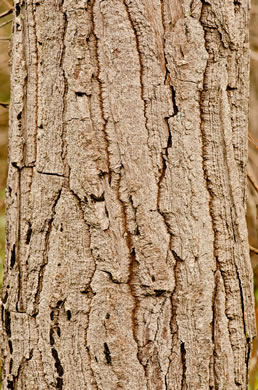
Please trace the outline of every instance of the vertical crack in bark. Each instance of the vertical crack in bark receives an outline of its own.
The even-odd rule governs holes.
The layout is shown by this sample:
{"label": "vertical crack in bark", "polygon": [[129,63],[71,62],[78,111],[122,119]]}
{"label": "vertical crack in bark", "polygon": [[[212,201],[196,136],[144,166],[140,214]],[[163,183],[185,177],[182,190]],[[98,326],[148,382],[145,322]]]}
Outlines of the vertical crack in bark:
{"label": "vertical crack in bark", "polygon": [[129,255],[131,259],[129,266],[129,275],[128,284],[131,292],[132,298],[133,296],[135,306],[132,312],[132,317],[133,335],[138,349],[138,345],[136,336],[135,323],[136,323],[135,318],[137,307],[137,299],[134,292],[133,285],[134,272],[135,258],[135,250],[131,234],[128,228],[127,214],[126,210],[126,206],[120,195],[120,184],[123,170],[120,171],[117,189],[117,198],[120,203],[122,215],[123,225],[124,231],[124,235],[126,239],[128,250]]}
{"label": "vertical crack in bark", "polygon": [[[94,265],[92,272],[89,269],[90,276],[89,274],[90,279],[84,290],[79,292],[82,294],[90,292],[89,296],[90,298],[89,307],[89,311],[87,311],[87,322],[85,325],[85,348],[89,364],[90,381],[92,388],[98,390],[98,388],[94,372],[91,363],[91,355],[88,347],[87,346],[87,334],[89,319],[91,312],[93,296],[93,293],[91,285],[93,280],[96,269],[96,260],[94,257],[91,247],[91,236],[90,225],[85,216],[85,203],[88,203],[86,196],[83,199],[77,194],[76,189],[72,188],[71,181],[71,175],[74,174],[71,170],[72,169],[67,160],[67,143],[64,138],[66,135],[67,131],[66,127],[67,123],[66,119],[67,109],[70,103],[67,99],[68,93],[70,92],[69,88],[68,79],[71,75],[66,75],[66,54],[69,58],[69,46],[72,43],[68,40],[66,44],[68,25],[68,17],[71,15],[64,9],[65,3],[68,8],[69,7],[64,0],[62,0],[62,10],[64,17],[63,48],[60,63],[63,73],[64,83],[63,106],[62,120],[63,124],[63,132],[62,136],[63,140],[63,149],[62,158],[64,162],[67,173],[67,178],[66,185],[76,203],[81,219],[87,227],[87,231],[89,236],[89,244],[88,248],[91,255],[91,258]],[[94,33],[93,8],[94,4],[93,0],[90,5],[84,9],[85,17],[86,15],[85,9],[89,14],[89,19],[91,23],[91,30],[89,33],[94,39],[95,49],[93,54],[91,50],[91,55],[96,57],[97,61],[97,38]],[[63,379],[60,375],[57,381],[57,388],[62,388],[63,384]],[[69,309],[66,313],[67,320],[70,321],[71,317],[71,312]],[[83,92],[78,91],[74,93],[78,96],[87,95]],[[81,361],[85,358],[84,353],[79,352]],[[90,117],[92,122],[91,105],[90,107]],[[100,81],[93,75],[94,79],[98,81],[100,86]],[[106,124],[104,117],[103,109],[102,108],[103,120]],[[106,134],[103,134],[105,139],[107,140]],[[85,382],[85,374],[83,371],[84,380]],[[88,36],[87,34],[86,40],[88,40]],[[100,104],[102,103],[100,98]],[[108,148],[107,150],[107,156],[108,154]],[[51,340],[53,342],[52,337]]]}
{"label": "vertical crack in bark", "polygon": [[246,356],[245,360],[246,366],[246,383],[248,383],[249,379],[249,367],[250,359],[251,355],[250,355],[252,344],[252,339],[248,333],[246,328],[245,317],[244,315],[245,311],[244,299],[243,292],[241,277],[240,277],[237,265],[235,265],[236,269],[237,278],[238,278],[239,287],[240,291],[241,305],[243,316],[243,320],[244,332],[246,340],[247,345],[246,346]]}
{"label": "vertical crack in bark", "polygon": [[63,384],[63,378],[64,370],[61,363],[58,353],[56,349],[52,347],[51,350],[52,355],[55,361],[55,367],[58,374],[57,382],[56,384],[56,388],[62,390]]}
{"label": "vertical crack in bark", "polygon": [[165,71],[166,71],[164,80],[164,84],[166,84],[166,83],[170,85],[171,78],[170,77],[170,73],[168,68],[168,64],[166,56],[166,30],[165,17],[164,0],[160,0],[161,14],[161,21],[163,29],[163,48],[165,67]]}
{"label": "vertical crack in bark", "polygon": [[166,173],[167,165],[167,163],[165,158],[162,153],[161,155],[162,159],[162,170],[160,175],[159,180],[157,184],[158,189],[157,194],[157,209],[160,214],[163,218],[168,231],[169,234],[169,227],[162,212],[161,212],[159,204],[160,204],[160,197],[161,185]]}
{"label": "vertical crack in bark", "polygon": [[105,116],[103,104],[103,88],[102,83],[99,77],[100,67],[98,70],[98,74],[97,79],[99,83],[99,92],[100,90],[99,97],[99,101],[101,113],[103,121],[103,126],[102,131],[103,129],[103,134],[105,142],[106,157],[107,167],[108,181],[109,185],[111,184],[112,174],[112,172],[110,164],[110,154],[109,149],[110,143],[108,139],[108,135],[107,126],[108,122]]}
{"label": "vertical crack in bark", "polygon": [[[102,129],[103,138],[105,146],[104,148],[105,154],[105,163],[103,168],[103,163],[101,163],[101,166],[99,176],[100,179],[103,178],[107,173],[108,177],[108,182],[110,186],[111,182],[112,173],[110,165],[109,146],[108,136],[107,129],[107,121],[104,117],[104,112],[102,94],[102,84],[97,74],[95,77],[93,74],[93,78],[98,82],[99,94],[99,106],[103,123],[102,124]],[[94,119],[92,103],[92,95],[90,95],[89,97],[88,95],[89,107],[89,111],[90,119],[94,130],[95,127],[94,124]],[[94,36],[95,50],[96,61],[98,64],[97,49],[97,39],[93,31],[92,34],[93,38]],[[101,146],[101,155],[102,153],[103,148]],[[99,70],[98,68],[98,72],[99,74]]]}
{"label": "vertical crack in bark", "polygon": [[157,204],[157,209],[160,214],[163,218],[165,224],[167,228],[168,233],[170,236],[170,241],[169,248],[171,243],[171,236],[170,229],[165,217],[164,213],[161,212],[159,204],[160,204],[160,197],[161,185],[166,173],[167,165],[168,153],[169,155],[168,149],[172,148],[173,140],[172,133],[169,122],[169,118],[176,116],[179,111],[176,102],[176,92],[174,86],[172,85],[172,81],[169,70],[168,66],[168,62],[166,54],[166,30],[165,17],[164,0],[160,0],[161,14],[161,21],[163,29],[163,54],[164,58],[165,68],[164,85],[168,84],[170,87],[171,95],[171,99],[173,107],[173,113],[170,117],[165,117],[165,121],[167,125],[168,135],[167,146],[165,150],[165,157],[163,154],[161,155],[162,159],[162,170],[159,179],[158,183]]}
{"label": "vertical crack in bark", "polygon": [[[128,0],[124,0],[124,3],[125,7],[128,17],[128,19],[131,25],[133,33],[134,33],[136,46],[136,50],[138,54],[139,64],[139,73],[140,83],[141,93],[141,97],[143,104],[143,110],[145,121],[145,127],[149,135],[148,122],[148,120],[146,106],[146,101],[144,97],[144,89],[143,74],[144,68],[140,46],[138,34],[135,22],[134,22],[130,12],[130,8]],[[148,139],[147,141],[147,146],[148,144]]]}
{"label": "vertical crack in bark", "polygon": [[163,28],[163,37],[164,35],[163,42],[163,51],[165,66],[165,71],[166,71],[164,80],[164,84],[166,84],[170,85],[171,89],[171,94],[174,111],[174,113],[172,117],[176,115],[179,111],[176,103],[175,95],[176,97],[175,89],[172,83],[172,78],[171,80],[170,72],[168,67],[168,63],[166,53],[166,30],[165,17],[164,0],[160,0],[161,8],[161,20]]}
{"label": "vertical crack in bark", "polygon": [[28,221],[28,229],[26,235],[26,242],[25,240],[26,245],[29,245],[31,239],[32,233],[32,226],[31,221]]}
{"label": "vertical crack in bark", "polygon": [[171,91],[172,101],[173,105],[174,113],[172,116],[172,117],[177,115],[179,111],[178,107],[176,103],[176,91],[173,85],[171,83]]}
{"label": "vertical crack in bark", "polygon": [[35,119],[34,126],[35,124],[34,137],[34,156],[35,156],[34,160],[36,161],[37,157],[37,143],[38,123],[38,82],[39,78],[38,71],[38,64],[39,62],[38,57],[39,59],[38,52],[37,29],[36,17],[35,16],[37,3],[32,0],[33,2],[31,6],[31,12],[33,20],[33,24],[34,42],[36,61],[35,66],[35,111],[34,116],[35,114]]}
{"label": "vertical crack in bark", "polygon": [[107,124],[108,122],[105,116],[103,98],[103,88],[102,81],[100,77],[100,64],[99,55],[98,51],[100,50],[100,45],[98,37],[97,37],[95,25],[94,14],[95,0],[94,0],[91,9],[92,31],[92,35],[94,36],[96,47],[96,55],[97,73],[95,77],[98,82],[99,86],[99,105],[102,117],[103,123],[103,133],[105,144],[106,155],[108,179],[109,184],[111,184],[111,179],[112,173],[110,163],[109,141],[108,137]]}
{"label": "vertical crack in bark", "polygon": [[[216,282],[216,274],[215,272],[214,280],[215,280],[215,284],[214,289],[212,293],[212,320],[211,324],[212,330],[211,328],[212,338],[212,346],[213,350],[212,363],[212,367],[209,367],[210,372],[212,369],[213,379],[213,386],[215,389],[216,373],[216,369],[215,365],[214,358],[216,354],[215,345],[215,330],[216,310],[216,306],[217,292],[218,286]],[[218,266],[215,267],[217,267],[217,271],[216,272],[218,272]],[[208,380],[211,381],[211,378]]]}
{"label": "vertical crack in bark", "polygon": [[[220,271],[223,281],[225,287],[225,281],[223,275],[221,272],[220,265],[218,260],[218,256],[216,254],[216,249],[215,244],[217,240],[216,235],[217,228],[216,227],[216,222],[214,218],[213,205],[214,199],[213,201],[213,197],[212,185],[209,176],[209,174],[206,162],[207,159],[206,156],[208,153],[206,149],[206,144],[210,141],[206,141],[205,132],[202,124],[205,119],[203,117],[203,103],[207,97],[202,95],[205,93],[203,88],[200,94],[200,102],[201,124],[202,148],[202,162],[204,175],[207,191],[209,195],[209,211],[213,230],[214,234],[213,255],[216,262],[216,271]],[[215,283],[213,294],[213,312],[212,329],[213,353],[216,354],[215,347],[215,317],[216,315],[215,310],[216,288],[216,281]],[[205,86],[208,70],[208,61],[204,72],[204,76],[203,85]],[[203,12],[203,8],[205,3],[203,2],[200,20],[204,30],[204,38],[206,43],[206,32],[204,27],[201,21]],[[215,385],[216,387],[216,377],[215,373],[216,369],[216,363],[214,362],[213,368]],[[228,331],[230,333],[229,328]]]}
{"label": "vertical crack in bark", "polygon": [[246,381],[248,384],[249,380],[249,366],[251,357],[252,345],[252,341],[249,337],[247,340],[248,344],[247,343],[246,359]]}
{"label": "vertical crack in bark", "polygon": [[[7,381],[7,389],[9,389],[18,390],[18,386],[20,382],[23,378],[22,377],[22,369],[23,369],[25,364],[32,359],[33,355],[34,349],[31,349],[27,358],[25,357],[23,357],[19,363],[18,368],[18,370],[16,367],[17,373],[16,375],[15,375],[11,373],[13,366],[13,359],[11,358],[9,362],[9,373]],[[4,379],[6,377],[5,375]]]}
{"label": "vertical crack in bark", "polygon": [[[210,188],[209,174],[208,174],[206,165],[206,161],[205,157],[207,153],[206,150],[206,141],[203,130],[201,129],[202,145],[202,163],[204,175],[207,191],[209,195],[209,212],[212,225],[212,229],[215,237],[216,231],[216,225],[212,211],[213,207],[212,192]],[[216,281],[215,283],[212,298],[212,311],[213,315],[212,322],[212,334],[213,350],[213,354],[215,354],[215,317],[216,315],[215,310],[216,290],[217,290]],[[219,267],[218,257],[216,256],[216,252],[215,243],[216,239],[214,236],[213,252],[213,256],[216,262],[216,271],[220,271],[220,265]],[[202,91],[200,94],[200,102],[201,124],[202,122],[202,108],[203,100],[206,100],[202,96]],[[214,361],[213,366],[214,380],[216,383],[216,377],[215,373],[216,369]],[[204,79],[203,84],[205,82],[207,66],[204,73]],[[205,35],[205,29],[204,31],[204,37]],[[215,281],[215,276],[214,279]],[[202,128],[202,124],[201,127]]]}
{"label": "vertical crack in bark", "polygon": [[22,305],[20,303],[21,288],[22,282],[21,261],[20,263],[20,250],[21,230],[21,206],[20,208],[21,200],[21,170],[19,169],[17,170],[18,178],[18,192],[17,197],[18,207],[18,219],[17,223],[18,227],[17,237],[16,248],[16,261],[18,265],[18,293],[16,307],[17,311],[22,311],[23,309]]}
{"label": "vertical crack in bark", "polygon": [[187,366],[186,361],[186,352],[184,342],[181,341],[180,348],[181,353],[182,371],[181,388],[181,389],[185,389],[184,388],[186,384],[186,370]]}
{"label": "vertical crack in bark", "polygon": [[[212,171],[210,171],[210,166],[207,160],[211,160],[211,153],[208,149],[208,143],[211,142],[207,136],[205,126],[207,126],[207,121],[212,120],[206,118],[209,114],[205,113],[204,103],[210,100],[209,91],[209,65],[214,63],[214,59],[208,49],[209,47],[209,41],[207,41],[207,32],[209,31],[209,27],[204,24],[205,17],[204,13],[205,7],[210,7],[210,3],[201,0],[202,4],[200,22],[203,28],[204,32],[205,45],[209,56],[204,74],[203,86],[203,90],[200,95],[201,128],[202,140],[203,168],[204,176],[209,196],[209,208],[214,234],[214,257],[216,260],[216,269],[219,270],[222,278],[225,290],[225,299],[227,305],[228,295],[228,284],[226,278],[226,272],[224,266],[219,258],[218,247],[218,243],[220,239],[218,235],[219,230],[217,226],[216,214],[218,213],[214,204],[216,199],[214,178],[212,176]],[[247,348],[246,357],[248,360],[248,351],[250,348],[250,337],[246,335],[246,327],[244,299],[241,276],[240,278],[235,252],[233,247],[232,257],[233,256],[232,272],[234,267],[239,287],[239,292],[242,315],[243,323],[243,330],[247,341],[246,350]],[[231,203],[235,209],[235,206],[233,191],[229,176],[230,175],[228,163],[227,159],[228,155],[228,150],[225,141],[225,134],[222,132],[223,145],[224,165],[226,165],[226,177],[229,179],[227,184]],[[230,323],[232,320],[225,309],[225,315],[228,320],[228,329],[231,346],[233,345],[232,334]],[[230,215],[232,232],[234,243],[237,239],[233,219],[232,210],[230,210]],[[213,316],[213,345],[215,345],[214,335],[215,319]],[[238,384],[237,374],[235,369],[235,383]],[[234,349],[232,349],[235,362],[237,358]],[[224,45],[224,42],[220,33],[221,44]],[[246,383],[248,383],[248,370],[247,368]],[[213,315],[216,316],[213,303]],[[216,385],[216,376],[214,371],[215,387]],[[216,284],[215,288],[214,297],[216,294]],[[215,370],[216,362],[213,368]],[[231,228],[228,225],[227,229]],[[221,127],[224,124],[220,124]]]}
{"label": "vertical crack in bark", "polygon": [[[28,78],[28,73],[26,59],[26,42],[28,45],[29,40],[25,33],[25,21],[20,14],[21,10],[21,7],[19,7],[19,12],[15,13],[16,18],[14,19],[14,23],[15,29],[13,35],[14,36],[13,41],[18,35],[17,31],[21,31],[22,42],[18,41],[21,46],[21,50],[17,53],[13,54],[14,59],[12,65],[12,70],[14,73],[15,65],[15,59],[19,63],[20,77],[22,74],[22,70],[25,73],[22,88],[23,90],[21,107],[17,116],[14,120],[13,126],[17,119],[17,126],[22,136],[26,140],[26,131],[23,130],[27,128],[26,123],[25,117],[26,113],[27,98]],[[22,163],[26,165],[25,161],[26,149],[26,142],[23,142],[22,149],[22,157],[21,161],[17,161],[16,166],[22,167]],[[13,48],[15,48],[17,52],[17,42],[13,43]],[[21,84],[21,81],[17,79],[17,84]],[[14,99],[11,94],[11,101],[15,100]],[[24,8],[24,3],[20,5]],[[25,8],[27,8],[27,4],[25,4]],[[12,128],[11,123],[9,128]]]}
{"label": "vertical crack in bark", "polygon": [[[91,312],[91,305],[93,298],[93,293],[91,285],[96,271],[97,266],[95,256],[94,258],[93,252],[91,248],[91,244],[90,242],[89,244],[89,248],[94,264],[94,269],[90,278],[90,280],[87,286],[85,291],[81,291],[81,293],[84,293],[89,291],[90,290],[92,294],[90,304],[89,303],[90,309],[88,313],[87,314],[87,319],[89,324],[89,319]],[[82,206],[82,201],[78,195],[73,191],[69,182],[69,189],[77,204],[81,214],[81,217],[85,224],[87,225],[88,229],[89,239],[91,243],[91,239],[90,227],[89,223],[85,220],[84,213]],[[87,332],[84,334],[86,335],[85,340],[85,346],[89,360],[90,364],[90,371],[92,375],[92,377],[94,381],[96,390],[98,390],[98,388],[95,376],[94,371],[91,365],[91,357],[89,349],[87,345]],[[68,322],[71,318],[71,313],[69,309],[67,312],[67,316]],[[69,173],[68,178],[70,178],[70,172]],[[69,166],[69,172],[70,168]]]}
{"label": "vertical crack in bark", "polygon": [[[26,160],[27,130],[26,116],[27,112],[26,107],[27,107],[28,85],[28,77],[29,75],[27,69],[28,65],[26,62],[26,46],[30,44],[29,35],[28,33],[26,37],[26,31],[25,26],[26,26],[24,18],[20,19],[21,23],[21,28],[23,36],[23,55],[26,71],[26,77],[24,81],[23,90],[23,101],[22,108],[18,115],[17,116],[18,125],[22,132],[22,136],[24,137],[25,142],[23,142],[23,153],[22,151],[23,159],[23,164],[26,165]],[[25,4],[26,14],[28,13],[28,5],[27,3]],[[20,10],[16,15],[20,15],[21,8]],[[16,26],[17,28],[17,23]]]}
{"label": "vertical crack in bark", "polygon": [[130,258],[128,284],[130,291],[132,297],[134,302],[134,306],[132,312],[132,330],[133,338],[135,342],[137,349],[137,357],[139,364],[143,367],[145,375],[146,381],[147,384],[147,378],[146,367],[142,363],[139,355],[140,353],[139,346],[137,338],[137,331],[136,327],[137,325],[137,321],[138,299],[134,290],[135,268],[136,256],[134,244],[132,235],[129,230],[128,226],[128,222],[126,206],[125,202],[121,199],[120,192],[120,186],[121,178],[124,170],[121,170],[118,182],[117,191],[117,199],[119,200],[121,207],[125,239],[126,239],[128,250]]}
{"label": "vertical crack in bark", "polygon": [[107,343],[105,341],[104,344],[104,353],[106,360],[107,365],[112,365],[112,362],[111,353]]}
{"label": "vertical crack in bark", "polygon": [[168,131],[168,135],[169,133],[166,151],[166,156],[168,156],[168,149],[172,147],[172,134],[168,120],[171,116],[172,117],[176,116],[179,111],[179,110],[176,103],[176,92],[174,87],[172,84],[172,80],[170,74],[166,53],[166,30],[165,17],[164,0],[160,0],[161,12],[161,20],[163,28],[163,53],[165,66],[165,70],[164,85],[168,84],[170,86],[172,103],[173,105],[173,113],[174,114],[169,117],[165,118],[167,125]]}
{"label": "vertical crack in bark", "polygon": [[52,214],[50,218],[47,222],[47,228],[45,234],[45,248],[43,257],[43,261],[40,267],[38,279],[38,282],[37,291],[34,298],[35,306],[34,305],[33,315],[37,315],[38,311],[38,306],[40,298],[40,296],[43,286],[43,281],[45,269],[48,263],[48,262],[49,240],[55,215],[55,209],[59,200],[61,196],[62,188],[59,191],[55,200],[52,207]]}
{"label": "vertical crack in bark", "polygon": [[[70,191],[76,202],[81,214],[81,217],[85,224],[87,225],[88,229],[89,238],[90,242],[88,247],[92,257],[92,259],[94,263],[94,269],[90,278],[90,280],[87,286],[85,291],[81,291],[81,293],[89,292],[87,291],[90,290],[92,294],[90,304],[89,303],[90,308],[89,312],[87,314],[87,320],[89,324],[89,319],[91,312],[91,305],[93,298],[93,293],[91,285],[96,271],[97,266],[95,257],[91,248],[91,239],[90,226],[86,219],[85,221],[84,213],[82,205],[83,201],[80,198],[73,190],[71,187],[70,182],[70,167],[68,166],[69,171],[68,178],[68,186]],[[92,377],[94,381],[95,389],[98,390],[97,382],[95,376],[94,371],[91,364],[91,357],[89,349],[87,345],[87,330],[86,328],[85,337],[85,346],[89,360],[90,370]],[[69,309],[67,312],[67,320],[69,321],[71,318],[71,313]]]}
{"label": "vertical crack in bark", "polygon": [[63,44],[60,61],[60,65],[63,75],[64,87],[63,96],[63,100],[62,121],[62,132],[61,136],[62,140],[62,154],[61,156],[65,164],[66,160],[67,149],[65,137],[66,135],[66,120],[67,102],[68,86],[68,82],[65,71],[64,64],[66,52],[66,43],[65,43],[68,24],[67,15],[65,10],[64,9],[64,0],[62,0],[62,4],[61,5],[62,9],[64,26],[63,29],[63,35],[62,40]]}
{"label": "vertical crack in bark", "polygon": [[14,266],[16,261],[15,244],[13,244],[11,251],[10,266],[10,267],[12,270]]}

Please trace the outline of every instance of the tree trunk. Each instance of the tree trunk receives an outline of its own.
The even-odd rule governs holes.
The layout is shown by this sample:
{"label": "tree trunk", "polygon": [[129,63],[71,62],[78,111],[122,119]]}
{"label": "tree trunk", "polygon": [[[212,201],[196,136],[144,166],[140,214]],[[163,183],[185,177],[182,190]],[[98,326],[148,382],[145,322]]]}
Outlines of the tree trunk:
{"label": "tree trunk", "polygon": [[249,62],[248,35],[249,1],[210,0],[77,0],[16,0],[12,52],[12,97],[10,113],[9,174],[7,189],[7,252],[2,300],[2,329],[3,389],[124,390],[233,390],[247,389],[250,348],[255,333],[252,282],[245,218],[247,145],[248,83]]}

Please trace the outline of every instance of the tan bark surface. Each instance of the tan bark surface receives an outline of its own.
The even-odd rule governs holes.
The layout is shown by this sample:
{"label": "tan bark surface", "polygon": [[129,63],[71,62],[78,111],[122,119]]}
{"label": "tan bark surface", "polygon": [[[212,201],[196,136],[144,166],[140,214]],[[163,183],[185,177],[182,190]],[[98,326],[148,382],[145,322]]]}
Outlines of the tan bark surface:
{"label": "tan bark surface", "polygon": [[12,57],[12,98],[10,115],[9,174],[7,189],[7,253],[2,300],[2,333],[3,389],[123,390],[236,390],[247,389],[250,346],[255,333],[251,269],[245,220],[247,144],[248,82],[248,1],[152,0],[63,0],[16,1]]}

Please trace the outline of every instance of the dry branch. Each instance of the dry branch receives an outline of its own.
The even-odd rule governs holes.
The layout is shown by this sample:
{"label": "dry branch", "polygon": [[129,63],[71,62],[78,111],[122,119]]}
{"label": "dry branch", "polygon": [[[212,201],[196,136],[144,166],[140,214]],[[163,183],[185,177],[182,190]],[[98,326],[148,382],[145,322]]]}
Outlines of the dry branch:
{"label": "dry branch", "polygon": [[2,18],[11,14],[12,14],[13,10],[13,8],[8,9],[10,10],[4,11],[4,12],[0,14],[0,18]]}
{"label": "dry branch", "polygon": [[255,181],[254,177],[249,173],[251,172],[248,172],[247,175],[248,178],[251,183],[258,194],[258,186]]}
{"label": "dry branch", "polygon": [[12,19],[11,19],[7,21],[1,24],[0,23],[0,28],[1,28],[7,25],[12,22]]}

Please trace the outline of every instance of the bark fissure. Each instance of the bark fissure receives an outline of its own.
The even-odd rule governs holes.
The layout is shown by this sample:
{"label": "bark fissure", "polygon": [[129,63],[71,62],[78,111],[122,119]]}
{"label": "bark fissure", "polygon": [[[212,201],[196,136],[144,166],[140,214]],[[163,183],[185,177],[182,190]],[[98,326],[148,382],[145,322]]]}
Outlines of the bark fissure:
{"label": "bark fissure", "polygon": [[120,195],[120,186],[123,170],[121,170],[119,177],[117,188],[117,199],[119,200],[121,207],[123,222],[124,233],[128,249],[130,261],[129,266],[129,273],[128,284],[134,304],[131,317],[132,321],[132,330],[133,336],[137,349],[137,357],[140,364],[144,369],[145,375],[146,377],[146,371],[145,367],[142,363],[141,359],[139,357],[139,346],[137,338],[137,332],[136,328],[137,326],[136,322],[138,306],[138,302],[136,294],[134,290],[135,266],[136,257],[132,234],[130,232],[128,228],[128,220],[127,216],[126,205],[122,199]]}
{"label": "bark fissure", "polygon": [[[93,270],[88,283],[83,290],[80,291],[81,294],[87,294],[91,293],[91,299],[89,305],[90,309],[87,315],[87,321],[89,322],[90,315],[92,306],[92,302],[94,295],[93,291],[92,284],[97,267],[96,260],[94,257],[93,252],[91,248],[91,240],[90,225],[86,218],[85,220],[82,204],[83,205],[84,202],[80,198],[73,190],[70,183],[69,181],[69,189],[77,204],[81,214],[81,216],[85,224],[87,225],[90,243],[89,241],[89,248],[91,255],[92,258],[94,262],[94,270]],[[85,339],[84,341],[85,347],[89,361],[90,371],[91,375],[94,380],[94,390],[99,390],[99,387],[97,385],[96,379],[93,367],[92,366],[92,357],[90,353],[89,348],[87,345],[87,328],[85,331]],[[67,320],[70,321],[71,319],[71,312],[69,309],[67,312]],[[69,176],[68,176],[70,179],[70,167],[69,170]]]}
{"label": "bark fissure", "polygon": [[21,293],[22,277],[20,259],[20,244],[21,228],[20,223],[21,225],[21,209],[20,205],[21,199],[21,171],[22,170],[18,169],[18,194],[17,198],[18,202],[18,217],[17,226],[18,224],[17,233],[17,241],[15,245],[16,249],[16,254],[15,259],[18,266],[18,299],[16,305],[16,307],[17,311],[22,310],[23,310],[23,307],[20,307],[20,297]]}
{"label": "bark fissure", "polygon": [[104,352],[107,364],[108,365],[112,365],[112,360],[110,350],[107,343],[105,341],[104,346]]}
{"label": "bark fissure", "polygon": [[51,351],[53,357],[55,361],[55,367],[57,371],[59,378],[57,378],[57,388],[63,389],[62,388],[63,384],[63,380],[62,377],[64,373],[64,371],[59,357],[58,354],[57,350],[54,348],[52,348]]}
{"label": "bark fissure", "polygon": [[186,352],[184,342],[181,341],[180,349],[181,351],[182,369],[182,375],[181,384],[181,388],[182,390],[185,386],[186,382],[186,370],[187,366],[186,361]]}
{"label": "bark fissure", "polygon": [[[235,310],[230,309],[233,304],[230,298],[233,280],[229,285],[229,275],[235,273],[236,281],[239,287],[239,295],[237,292],[235,300],[238,300],[237,295],[239,296],[239,305],[238,310],[242,315],[242,323],[237,330],[237,337],[242,337],[247,338],[247,343],[245,348],[249,349],[250,339],[246,334],[249,334],[250,330],[246,330],[246,325],[245,314],[248,309],[245,306],[245,300],[242,285],[243,280],[239,274],[239,257],[246,258],[241,246],[241,233],[236,233],[235,224],[236,218],[239,220],[245,216],[239,214],[242,212],[236,202],[236,192],[232,185],[236,186],[236,183],[231,181],[232,161],[230,162],[229,156],[231,146],[233,154],[233,147],[228,144],[228,135],[221,128],[221,133],[222,143],[221,148],[224,162],[225,172],[225,177],[219,172],[219,182],[215,183],[215,176],[214,176],[216,160],[217,156],[220,152],[211,149],[210,144],[214,143],[213,147],[218,145],[212,138],[208,128],[216,125],[215,121],[212,117],[214,108],[213,103],[213,97],[220,94],[211,88],[211,74],[214,63],[213,53],[210,48],[210,36],[216,31],[206,21],[211,8],[211,4],[203,1],[200,20],[204,30],[205,44],[209,57],[204,74],[204,88],[201,94],[202,132],[203,154],[203,164],[204,176],[206,181],[210,199],[209,204],[210,213],[213,226],[214,236],[214,255],[216,259],[216,266],[220,273],[224,284],[225,304],[225,310],[224,314],[228,321],[228,332],[235,364],[235,376],[234,380],[235,384],[242,387],[247,385],[248,381],[248,377],[240,378],[238,366],[241,358],[234,348],[235,338],[235,325],[233,325],[237,315]],[[234,249],[227,252],[231,254],[231,264],[226,265],[223,252],[220,229],[224,224],[225,234],[231,240]],[[225,201],[218,206],[218,184],[229,196],[230,202],[237,217],[233,219],[232,210],[226,215],[227,206]],[[219,22],[215,13],[215,21],[219,34],[219,44],[223,45],[224,50],[234,50],[234,44],[229,49],[221,32],[220,33]],[[223,107],[221,110],[220,126],[226,127]],[[212,163],[207,163],[207,157],[210,153],[213,159]],[[215,385],[216,387],[221,379],[217,378],[214,371]],[[220,215],[224,216],[223,220],[216,216],[220,207]],[[213,344],[217,342],[215,337]],[[213,318],[213,329],[215,327]],[[214,364],[214,370],[216,366],[216,361]],[[227,35],[229,31],[224,31]],[[250,329],[250,323],[247,327]],[[237,163],[234,159],[233,163]],[[216,317],[216,309],[214,314]]]}
{"label": "bark fissure", "polygon": [[65,177],[64,175],[56,173],[50,172],[45,172],[37,170],[37,173],[45,175],[54,176],[61,177]]}
{"label": "bark fissure", "polygon": [[[103,129],[102,127],[102,133],[104,137],[105,151],[106,155],[107,169],[108,179],[109,177],[109,184],[111,184],[112,171],[111,166],[110,159],[110,155],[109,148],[111,148],[107,130],[108,120],[105,116],[103,98],[103,84],[100,75],[100,69],[101,67],[99,58],[100,44],[96,31],[94,16],[94,9],[96,6],[96,1],[94,0],[92,6],[92,13],[91,17],[92,25],[92,33],[95,40],[96,52],[96,54],[97,74],[95,75],[94,76],[98,82],[99,86],[99,92],[98,97],[100,110],[101,112],[103,124],[102,122]],[[104,175],[106,172],[103,172]]]}
{"label": "bark fissure", "polygon": [[135,38],[136,48],[138,56],[139,62],[139,73],[141,92],[141,97],[143,104],[143,112],[145,120],[145,127],[148,132],[148,119],[146,111],[146,103],[144,95],[144,88],[143,75],[144,67],[142,59],[142,56],[140,48],[140,44],[138,36],[139,32],[137,30],[135,22],[132,17],[130,11],[130,1],[124,0],[125,9],[126,9],[129,21],[131,25]]}
{"label": "bark fissure", "polygon": [[38,276],[38,284],[36,293],[34,298],[35,306],[33,313],[35,315],[39,314],[38,313],[38,306],[42,289],[43,288],[44,272],[48,263],[49,238],[51,233],[52,227],[53,222],[55,217],[55,209],[61,196],[62,190],[63,189],[60,189],[56,198],[54,201],[52,208],[52,214],[50,218],[47,222],[46,224],[45,241],[45,246],[44,257],[43,255],[44,260],[40,267],[39,273]]}
{"label": "bark fissure", "polygon": [[31,14],[32,14],[33,22],[34,43],[35,51],[35,102],[35,120],[34,141],[34,150],[35,155],[33,161],[29,161],[30,164],[34,164],[37,158],[37,150],[36,146],[37,140],[36,142],[38,131],[38,61],[38,47],[37,32],[36,28],[37,28],[36,18],[35,16],[36,10],[36,6],[37,4],[33,1],[31,7],[32,7]]}
{"label": "bark fissure", "polygon": [[168,137],[167,146],[165,150],[165,153],[168,158],[168,149],[172,147],[172,132],[169,124],[168,119],[174,116],[178,113],[178,108],[176,104],[175,93],[174,87],[171,84],[171,79],[169,70],[168,66],[168,62],[166,56],[165,50],[166,44],[166,35],[167,33],[165,24],[164,19],[165,14],[164,5],[164,1],[160,0],[161,8],[161,20],[163,28],[163,32],[164,36],[163,41],[163,52],[165,64],[165,70],[164,85],[168,84],[170,86],[171,90],[171,94],[174,112],[171,116],[165,117],[165,120],[167,124],[168,133]]}
{"label": "bark fissure", "polygon": [[62,142],[61,152],[62,158],[65,162],[66,158],[67,150],[65,136],[66,138],[66,115],[67,107],[68,83],[64,66],[64,62],[66,54],[66,37],[68,24],[66,11],[64,10],[63,1],[61,5],[62,6],[63,20],[64,21],[63,34],[62,41],[63,39],[63,45],[61,53],[60,64],[63,74],[64,85],[63,98],[62,96],[63,101],[62,118],[62,132],[61,136]]}

